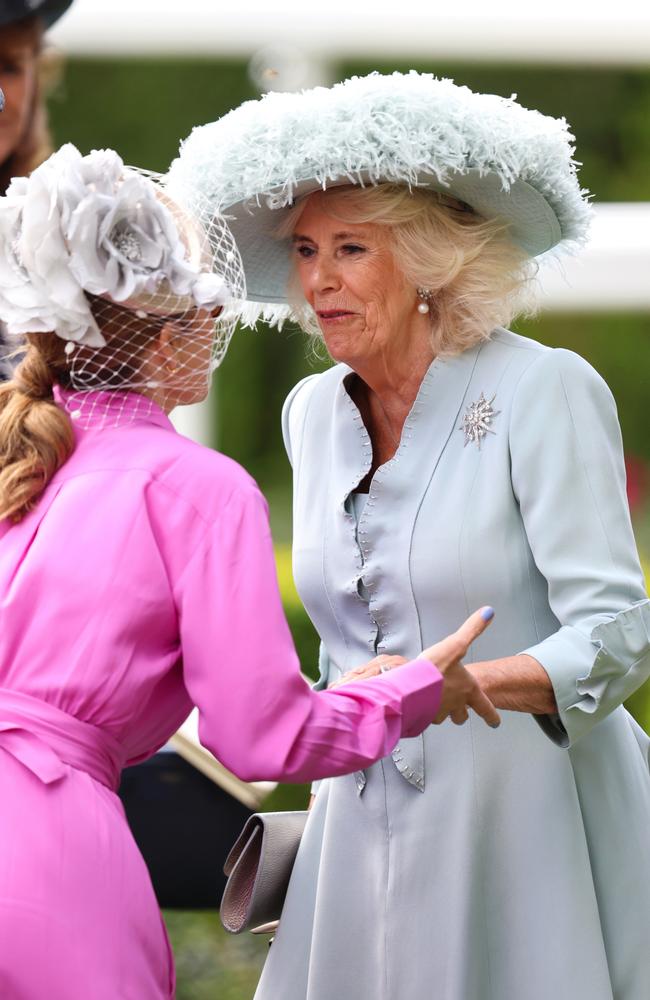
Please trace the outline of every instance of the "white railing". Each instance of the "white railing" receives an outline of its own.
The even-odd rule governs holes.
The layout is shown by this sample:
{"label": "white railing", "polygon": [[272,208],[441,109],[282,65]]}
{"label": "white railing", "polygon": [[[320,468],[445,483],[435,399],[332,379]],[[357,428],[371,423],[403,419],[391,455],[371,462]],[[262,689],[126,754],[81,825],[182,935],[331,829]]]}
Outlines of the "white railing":
{"label": "white railing", "polygon": [[252,55],[258,48],[276,43],[300,47],[309,57],[376,56],[494,61],[647,65],[650,48],[650,10],[637,0],[620,0],[615,4],[584,4],[575,0],[548,0],[542,5],[526,5],[517,0],[466,0],[455,6],[416,0],[400,6],[386,0],[330,0],[322,4],[293,0],[240,0],[235,5],[208,0],[77,0],[51,33],[53,40],[67,52],[83,54],[106,54],[161,53]]}

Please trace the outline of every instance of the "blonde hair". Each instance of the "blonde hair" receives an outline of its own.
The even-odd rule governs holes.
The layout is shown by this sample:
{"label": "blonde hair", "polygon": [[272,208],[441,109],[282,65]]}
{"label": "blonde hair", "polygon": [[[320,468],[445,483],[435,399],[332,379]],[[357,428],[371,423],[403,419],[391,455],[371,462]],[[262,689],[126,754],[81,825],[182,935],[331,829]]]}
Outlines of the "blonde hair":
{"label": "blonde hair", "polygon": [[[536,272],[536,263],[509,238],[507,226],[498,220],[486,220],[455,199],[421,188],[386,183],[367,187],[347,186],[314,193],[301,198],[283,219],[278,235],[286,238],[294,231],[308,198],[317,199],[326,213],[332,217],[351,224],[369,223],[386,227],[389,245],[399,268],[408,282],[415,287],[431,291],[432,344],[436,354],[457,354],[488,338],[494,327],[509,325],[516,315],[533,311],[532,279]],[[307,332],[320,338],[321,333],[313,313],[300,293],[298,281],[294,271],[288,287],[288,297],[297,319]]]}
{"label": "blonde hair", "polygon": [[64,342],[54,334],[41,333],[26,335],[27,347],[26,354],[9,381],[0,386],[0,519],[8,518],[18,522],[33,508],[52,477],[74,450],[74,436],[71,423],[66,413],[55,404],[53,390],[58,375],[64,372]]}
{"label": "blonde hair", "polygon": [[[54,385],[70,388],[70,374],[65,351],[66,342],[54,333],[26,334],[26,352],[10,380],[0,385],[0,520],[8,518],[17,523],[34,508],[51,479],[74,451],[75,441],[72,424],[65,410],[56,404],[54,397]],[[111,379],[105,375],[109,360],[115,360],[114,339],[128,335],[130,347],[144,352],[158,335],[165,321],[157,316],[144,321],[125,307],[89,296],[90,303],[101,302],[102,321],[101,328],[108,345],[102,349],[86,349],[99,368],[106,357],[98,388],[111,389]],[[115,392],[139,362],[134,351],[131,363],[122,361],[119,372],[115,373]]]}

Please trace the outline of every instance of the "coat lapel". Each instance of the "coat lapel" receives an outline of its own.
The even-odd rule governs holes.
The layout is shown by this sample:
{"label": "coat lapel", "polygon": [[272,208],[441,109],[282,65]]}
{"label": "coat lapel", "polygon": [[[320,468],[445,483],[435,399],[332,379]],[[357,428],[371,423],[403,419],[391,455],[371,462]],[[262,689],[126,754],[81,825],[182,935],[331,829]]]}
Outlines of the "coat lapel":
{"label": "coat lapel", "polygon": [[[371,443],[360,414],[345,387],[345,372],[340,380],[334,402],[331,441],[331,480],[336,486],[329,506],[328,531],[332,534],[324,542],[324,561],[332,541],[336,551],[347,550],[350,556],[345,568],[351,571],[356,586],[361,579],[371,598],[364,608],[358,600],[354,611],[370,630],[370,653],[400,654],[413,659],[422,651],[422,641],[418,611],[411,585],[410,562],[412,535],[418,512],[445,447],[459,432],[467,392],[477,360],[479,347],[452,358],[435,359],[425,375],[416,399],[404,426],[399,447],[393,459],[378,469],[373,478],[367,502],[358,524],[358,532],[346,500],[370,468],[372,454]],[[401,740],[392,755],[396,768],[410,784],[423,792],[425,783],[423,738]],[[399,554],[387,568],[384,559],[387,552]],[[366,778],[360,772],[356,776],[359,791],[363,790]]]}

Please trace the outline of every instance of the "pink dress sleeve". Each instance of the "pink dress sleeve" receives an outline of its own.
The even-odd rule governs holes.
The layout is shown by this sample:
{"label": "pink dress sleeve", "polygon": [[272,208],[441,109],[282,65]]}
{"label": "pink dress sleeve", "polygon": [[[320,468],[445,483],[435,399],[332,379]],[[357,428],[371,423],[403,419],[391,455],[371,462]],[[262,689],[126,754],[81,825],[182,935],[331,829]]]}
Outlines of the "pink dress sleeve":
{"label": "pink dress sleeve", "polygon": [[305,781],[352,772],[365,767],[389,753],[400,738],[417,735],[431,722],[439,707],[443,682],[440,672],[426,660],[416,660],[379,677],[348,684],[330,691],[314,692],[303,677],[280,600],[265,499],[254,488],[234,494],[176,584],[175,595],[179,615],[185,685],[190,697],[199,709],[201,742],[232,771],[245,780]]}

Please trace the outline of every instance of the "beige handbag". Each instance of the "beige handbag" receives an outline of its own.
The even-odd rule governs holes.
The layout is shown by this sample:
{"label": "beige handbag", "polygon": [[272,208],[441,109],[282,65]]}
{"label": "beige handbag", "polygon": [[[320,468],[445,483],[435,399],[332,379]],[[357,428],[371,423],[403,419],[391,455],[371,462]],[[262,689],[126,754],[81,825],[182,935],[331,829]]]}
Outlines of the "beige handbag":
{"label": "beige handbag", "polygon": [[279,920],[298,848],[309,812],[305,811],[257,813],[249,817],[224,864],[224,872],[228,877],[220,908],[221,921],[228,932],[237,933]]}

